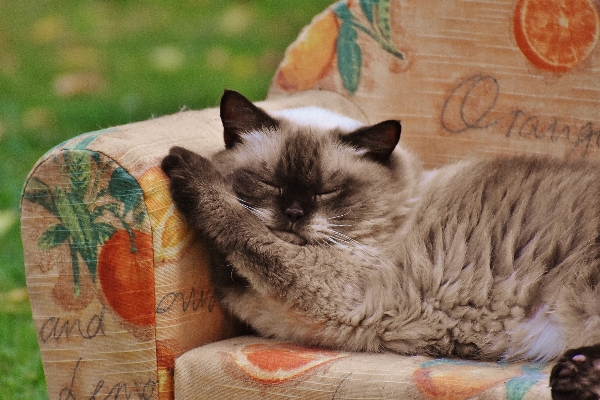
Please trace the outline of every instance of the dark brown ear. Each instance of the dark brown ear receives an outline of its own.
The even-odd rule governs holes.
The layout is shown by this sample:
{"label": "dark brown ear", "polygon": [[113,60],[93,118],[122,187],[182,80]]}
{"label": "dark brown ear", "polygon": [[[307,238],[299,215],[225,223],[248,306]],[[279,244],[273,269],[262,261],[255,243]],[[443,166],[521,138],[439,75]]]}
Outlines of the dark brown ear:
{"label": "dark brown ear", "polygon": [[349,134],[342,136],[342,141],[347,143],[356,148],[365,151],[365,155],[375,161],[381,163],[386,163],[399,141],[401,132],[401,126],[400,121],[394,120],[388,120],[372,126],[363,127]]}
{"label": "dark brown ear", "polygon": [[256,130],[274,128],[278,126],[277,121],[270,116],[263,110],[255,105],[241,94],[231,90],[225,90],[220,103],[220,115],[224,129],[224,136],[225,146],[228,150],[233,147],[242,140],[242,134]]}

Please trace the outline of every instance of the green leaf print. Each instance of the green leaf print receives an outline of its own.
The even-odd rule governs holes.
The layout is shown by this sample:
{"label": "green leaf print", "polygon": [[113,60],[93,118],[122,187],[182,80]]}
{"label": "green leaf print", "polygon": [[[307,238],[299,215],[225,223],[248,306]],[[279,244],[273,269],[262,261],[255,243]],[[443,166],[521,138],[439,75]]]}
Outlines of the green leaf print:
{"label": "green leaf print", "polygon": [[345,88],[353,95],[358,87],[360,81],[361,73],[362,56],[360,48],[356,42],[357,36],[357,32],[350,23],[344,21],[340,27],[337,45],[338,68]]}
{"label": "green leaf print", "polygon": [[[99,251],[101,246],[102,245],[91,241],[90,245],[86,243],[80,244],[73,243],[71,246],[72,250],[76,251],[83,258],[84,262],[87,267],[91,277],[94,282],[96,281],[97,271],[97,262]],[[93,233],[92,236],[96,236]]]}
{"label": "green leaf print", "polygon": [[343,21],[346,22],[350,22],[354,20],[354,16],[347,6],[345,1],[341,1],[339,2],[333,6],[333,10],[336,15]]}
{"label": "green leaf print", "polygon": [[72,150],[87,150],[88,146],[92,143],[99,137],[107,133],[117,132],[118,130],[115,128],[109,128],[100,130],[86,133],[78,136],[74,138],[71,138],[60,143],[49,150],[46,154],[50,154],[55,152],[59,149]]}
{"label": "green leaf print", "polygon": [[75,249],[73,244],[71,243],[69,247],[70,251],[72,265],[73,275],[74,293],[74,297],[77,298],[81,295],[80,280],[80,270],[78,256],[78,251]]}
{"label": "green leaf print", "polygon": [[94,226],[93,231],[96,235],[95,240],[99,243],[103,243],[107,241],[117,230],[115,227],[107,223],[99,222],[101,223],[95,223]]}
{"label": "green leaf print", "polygon": [[381,0],[377,2],[377,25],[381,34],[388,44],[391,44],[392,35],[391,32],[390,4],[390,0]]}
{"label": "green leaf print", "polygon": [[[38,240],[38,247],[42,250],[48,250],[64,243],[68,243],[73,273],[74,297],[78,298],[81,294],[81,286],[80,281],[81,267],[85,265],[93,282],[97,280],[98,255],[103,245],[119,229],[126,230],[131,240],[132,251],[135,251],[133,227],[141,227],[145,222],[146,214],[143,201],[143,193],[136,180],[124,169],[118,166],[111,160],[104,161],[99,153],[86,150],[63,149],[61,153],[63,158],[56,156],[53,159],[64,178],[59,186],[50,186],[36,177],[32,177],[28,182],[23,195],[25,199],[41,206],[55,216],[60,221],[46,228]],[[112,168],[110,179],[106,185],[106,176]],[[133,213],[127,216],[133,209]]]}
{"label": "green leaf print", "polygon": [[24,193],[23,197],[27,200],[41,206],[51,213],[56,215],[57,211],[53,196],[52,189],[38,178],[33,176],[27,183]]}
{"label": "green leaf print", "polygon": [[76,151],[65,151],[64,159],[67,167],[72,190],[82,199],[88,188],[91,178],[91,171],[92,167],[90,157],[86,152]]}
{"label": "green leaf print", "polygon": [[508,400],[522,400],[527,394],[531,388],[541,381],[547,382],[548,378],[548,375],[541,372],[545,365],[541,364],[537,365],[536,365],[522,367],[523,375],[513,378],[506,383],[506,396]]}
{"label": "green leaf print", "polygon": [[360,0],[360,5],[363,12],[370,23],[373,24],[374,22],[374,17],[373,12],[374,4],[378,3],[378,1],[376,0]]}
{"label": "green leaf print", "polygon": [[97,207],[92,211],[92,215],[94,219],[98,218],[106,212],[108,212],[115,216],[120,214],[119,213],[120,207],[119,203],[109,203]]}
{"label": "green leaf print", "polygon": [[364,26],[352,12],[345,1],[341,1],[335,4],[332,9],[341,22],[337,45],[338,67],[344,86],[351,94],[355,93],[360,82],[362,63],[362,53],[357,43],[358,31],[362,32],[378,42],[382,49],[400,59],[404,60],[405,56],[401,51],[397,50],[392,40],[390,0],[360,0],[359,5],[368,23]]}
{"label": "green leaf print", "polygon": [[70,236],[70,232],[62,223],[58,223],[48,228],[42,235],[38,241],[38,247],[43,250],[51,249],[65,242]]}
{"label": "green leaf print", "polygon": [[[81,212],[82,207],[78,207],[77,203],[81,203],[78,199],[71,195],[61,188],[56,187],[54,191],[55,202],[57,207],[57,211],[56,215],[62,222],[71,235],[75,243],[87,243],[86,235],[89,235],[89,230],[91,227],[91,216]],[[84,206],[82,210],[86,210]]]}
{"label": "green leaf print", "polygon": [[137,207],[142,200],[142,192],[136,180],[126,171],[122,167],[118,167],[112,174],[108,186],[108,192],[114,197],[120,200],[125,206],[124,214],[126,214],[133,209]]}

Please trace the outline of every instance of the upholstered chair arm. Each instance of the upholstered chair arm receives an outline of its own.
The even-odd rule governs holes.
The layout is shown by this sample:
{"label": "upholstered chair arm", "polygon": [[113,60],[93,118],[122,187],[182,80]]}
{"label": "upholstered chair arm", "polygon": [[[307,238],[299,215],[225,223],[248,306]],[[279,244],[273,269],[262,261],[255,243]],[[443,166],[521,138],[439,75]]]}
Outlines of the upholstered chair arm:
{"label": "upholstered chair arm", "polygon": [[[167,177],[160,168],[160,162],[172,145],[183,146],[208,156],[223,148],[222,127],[218,108],[190,111],[84,134],[57,146],[44,155],[31,171],[24,188],[22,200],[22,237],[25,253],[27,283],[50,399],[74,399],[113,396],[172,399],[174,358],[198,346],[236,335],[236,323],[221,310],[214,297],[209,281],[208,265],[211,254],[187,226],[171,202]],[[259,103],[267,109],[279,109],[310,105],[323,106],[364,121],[362,113],[349,101],[336,93],[313,91]]]}

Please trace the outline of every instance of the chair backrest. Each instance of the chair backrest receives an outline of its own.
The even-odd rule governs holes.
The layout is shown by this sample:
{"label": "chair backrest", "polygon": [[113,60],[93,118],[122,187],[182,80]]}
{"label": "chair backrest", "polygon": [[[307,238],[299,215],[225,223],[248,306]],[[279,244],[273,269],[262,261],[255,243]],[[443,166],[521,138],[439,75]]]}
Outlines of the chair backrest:
{"label": "chair backrest", "polygon": [[357,1],[340,1],[316,17],[289,48],[270,87],[269,97],[311,88],[326,89],[341,93],[359,106],[373,122],[393,118],[402,120],[403,128],[401,143],[417,152],[427,166],[436,166],[468,155],[485,156],[496,154],[536,153],[564,157],[598,157],[600,152],[600,48],[597,44],[600,28],[597,2],[586,0],[567,2],[567,9],[560,9],[558,1],[524,0],[478,1],[442,1],[363,0]]}

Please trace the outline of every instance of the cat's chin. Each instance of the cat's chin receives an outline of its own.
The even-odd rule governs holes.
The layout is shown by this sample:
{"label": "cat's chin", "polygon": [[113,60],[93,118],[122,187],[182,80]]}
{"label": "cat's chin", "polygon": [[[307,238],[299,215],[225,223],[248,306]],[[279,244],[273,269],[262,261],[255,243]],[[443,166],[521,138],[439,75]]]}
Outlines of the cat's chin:
{"label": "cat's chin", "polygon": [[302,246],[306,244],[307,240],[296,234],[292,232],[287,231],[271,230],[274,235],[283,240],[289,243]]}

